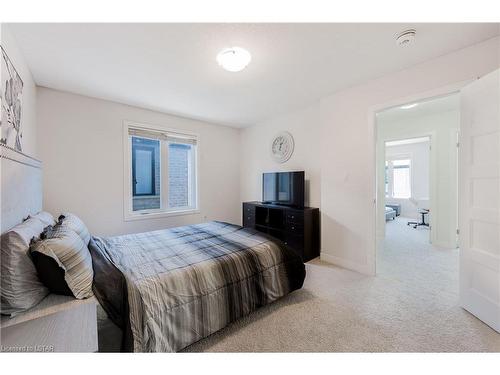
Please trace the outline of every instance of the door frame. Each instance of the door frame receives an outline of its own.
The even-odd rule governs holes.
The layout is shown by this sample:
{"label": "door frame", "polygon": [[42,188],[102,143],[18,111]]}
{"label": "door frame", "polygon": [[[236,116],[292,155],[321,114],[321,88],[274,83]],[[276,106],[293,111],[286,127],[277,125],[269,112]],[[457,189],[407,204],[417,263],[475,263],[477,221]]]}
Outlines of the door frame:
{"label": "door frame", "polygon": [[[429,152],[429,207],[431,212],[437,212],[435,198],[437,195],[437,148],[435,144],[436,138],[436,131],[416,131],[402,138],[400,136],[377,140],[377,146],[376,161],[386,159],[386,142],[427,137],[429,140],[430,151]],[[385,213],[382,209],[386,199],[384,192],[380,191],[381,183],[379,187],[379,179],[377,179],[377,214],[376,218],[377,236],[377,243],[379,246],[385,235],[386,220],[384,219]],[[436,243],[436,231],[432,230],[434,215],[430,215],[428,219],[431,231],[429,239],[430,243]],[[377,171],[376,169],[377,176],[380,171],[380,164],[378,162],[376,165]],[[379,202],[381,198],[384,202]]]}
{"label": "door frame", "polygon": [[380,239],[378,235],[377,218],[379,214],[378,209],[379,204],[378,197],[377,166],[377,125],[376,114],[384,110],[414,102],[418,102],[449,95],[460,92],[463,87],[475,80],[473,79],[468,79],[459,82],[431,90],[426,91],[411,95],[401,96],[395,99],[375,105],[370,107],[367,114],[368,131],[372,134],[372,159],[373,163],[370,172],[371,174],[370,179],[372,188],[373,186],[372,210],[371,214],[373,223],[370,229],[370,233],[371,239],[368,243],[369,248],[367,252],[367,268],[370,274],[376,276],[376,255],[380,245]]}

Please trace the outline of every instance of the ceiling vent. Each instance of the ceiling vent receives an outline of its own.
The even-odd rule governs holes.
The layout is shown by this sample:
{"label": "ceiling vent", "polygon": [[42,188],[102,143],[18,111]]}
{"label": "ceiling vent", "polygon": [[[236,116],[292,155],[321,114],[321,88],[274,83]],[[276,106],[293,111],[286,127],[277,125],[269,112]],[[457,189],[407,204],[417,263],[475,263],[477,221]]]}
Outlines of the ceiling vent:
{"label": "ceiling vent", "polygon": [[416,34],[416,30],[414,29],[410,29],[402,32],[397,35],[396,40],[397,45],[402,46],[406,46],[410,44],[414,41]]}

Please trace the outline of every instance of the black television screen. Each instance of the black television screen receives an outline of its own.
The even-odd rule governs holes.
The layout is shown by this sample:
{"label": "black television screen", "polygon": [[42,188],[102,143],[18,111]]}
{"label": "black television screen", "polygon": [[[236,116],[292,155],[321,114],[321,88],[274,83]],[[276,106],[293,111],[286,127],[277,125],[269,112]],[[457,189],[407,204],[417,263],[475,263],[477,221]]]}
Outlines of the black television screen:
{"label": "black television screen", "polygon": [[305,185],[304,171],[299,171],[295,172],[285,172],[263,173],[263,202],[268,203],[279,204],[300,207],[304,207],[304,183]]}

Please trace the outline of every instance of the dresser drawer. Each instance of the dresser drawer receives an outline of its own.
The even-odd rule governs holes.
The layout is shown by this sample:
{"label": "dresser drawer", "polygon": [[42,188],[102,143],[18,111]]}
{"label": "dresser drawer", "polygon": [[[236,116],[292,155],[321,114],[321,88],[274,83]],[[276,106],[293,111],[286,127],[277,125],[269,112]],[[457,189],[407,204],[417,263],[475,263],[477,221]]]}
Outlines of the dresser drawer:
{"label": "dresser drawer", "polygon": [[243,214],[246,215],[255,215],[255,206],[253,205],[247,204],[243,204]]}
{"label": "dresser drawer", "polygon": [[285,231],[288,233],[295,235],[303,235],[304,228],[302,223],[287,222],[285,225]]}
{"label": "dresser drawer", "polygon": [[287,212],[286,215],[286,223],[293,224],[295,224],[303,226],[304,222],[304,217],[302,213],[291,212]]}
{"label": "dresser drawer", "polygon": [[254,227],[255,225],[255,205],[243,204],[242,214],[242,218],[243,226],[246,227]]}
{"label": "dresser drawer", "polygon": [[255,224],[255,216],[250,214],[243,213],[243,226],[246,227],[253,227]]}
{"label": "dresser drawer", "polygon": [[255,224],[255,216],[251,215],[243,215],[243,225],[244,227],[249,226],[254,226]]}

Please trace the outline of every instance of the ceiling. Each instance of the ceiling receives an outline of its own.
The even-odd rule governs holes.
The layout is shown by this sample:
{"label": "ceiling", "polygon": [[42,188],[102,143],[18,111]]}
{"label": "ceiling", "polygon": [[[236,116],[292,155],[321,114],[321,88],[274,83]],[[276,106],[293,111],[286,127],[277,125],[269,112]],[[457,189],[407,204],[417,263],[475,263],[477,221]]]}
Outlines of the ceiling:
{"label": "ceiling", "polygon": [[[333,92],[399,70],[490,38],[499,34],[499,24],[258,24],[47,24],[36,23],[32,24],[8,24],[17,41],[38,85],[231,126],[244,127],[308,105]],[[220,49],[239,45],[252,53],[252,62],[244,71],[237,73],[225,72],[216,62],[215,58]],[[395,34],[412,27],[417,30],[416,42],[406,47],[398,47],[395,42]]]}
{"label": "ceiling", "polygon": [[390,108],[381,112],[377,113],[377,120],[378,124],[388,122],[401,121],[405,119],[430,115],[459,109],[460,103],[460,98],[457,93],[449,95],[442,96],[414,103],[406,103],[409,104],[418,104],[411,108],[403,108],[405,105]]}

